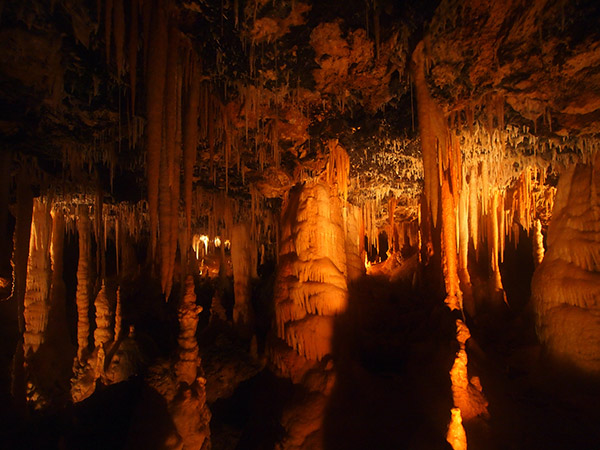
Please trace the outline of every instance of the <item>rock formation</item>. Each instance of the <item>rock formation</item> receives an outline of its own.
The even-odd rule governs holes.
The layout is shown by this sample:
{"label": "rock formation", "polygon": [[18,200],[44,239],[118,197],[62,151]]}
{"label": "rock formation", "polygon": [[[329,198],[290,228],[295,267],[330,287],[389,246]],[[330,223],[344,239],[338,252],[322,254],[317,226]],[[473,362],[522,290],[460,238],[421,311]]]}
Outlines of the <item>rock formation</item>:
{"label": "rock formation", "polygon": [[536,270],[532,283],[532,297],[536,313],[537,333],[552,357],[568,367],[590,374],[600,375],[600,322],[599,316],[600,276],[599,272],[600,250],[600,228],[598,217],[600,202],[596,193],[600,188],[600,159],[596,156],[591,164],[578,164],[567,169],[560,177],[555,204],[548,232],[548,248],[541,263]]}
{"label": "rock formation", "polygon": [[211,414],[206,403],[205,379],[202,375],[201,360],[198,355],[198,347],[196,337],[196,332],[198,321],[198,316],[202,308],[196,304],[195,286],[192,275],[187,275],[185,282],[185,293],[180,304],[178,316],[180,328],[178,342],[178,357],[173,361],[165,361],[150,368],[148,383],[161,395],[165,398],[168,410],[177,431],[177,435],[169,436],[168,440],[163,444],[165,448],[179,448],[201,450],[210,449],[210,430],[209,426]]}
{"label": "rock formation", "polygon": [[34,204],[28,262],[26,288],[24,300],[24,315],[25,323],[24,344],[24,353],[26,357],[36,352],[44,341],[44,335],[48,319],[51,272],[50,251],[52,224],[50,213],[50,204],[46,199],[36,198]]}
{"label": "rock formation", "polygon": [[346,262],[346,251],[342,212],[339,199],[331,194],[327,185],[316,183],[303,185],[291,191],[282,218],[280,265],[275,283],[275,306],[278,337],[285,342],[301,356],[314,361],[320,360],[330,352],[333,318],[345,309],[347,299]]}
{"label": "rock formation", "polygon": [[77,274],[77,286],[76,299],[78,316],[77,327],[77,337],[78,347],[77,356],[79,360],[82,360],[89,345],[89,320],[88,313],[90,301],[90,279],[92,274],[90,270],[91,246],[90,224],[87,207],[84,205],[79,207],[77,227],[79,243],[79,254]]}

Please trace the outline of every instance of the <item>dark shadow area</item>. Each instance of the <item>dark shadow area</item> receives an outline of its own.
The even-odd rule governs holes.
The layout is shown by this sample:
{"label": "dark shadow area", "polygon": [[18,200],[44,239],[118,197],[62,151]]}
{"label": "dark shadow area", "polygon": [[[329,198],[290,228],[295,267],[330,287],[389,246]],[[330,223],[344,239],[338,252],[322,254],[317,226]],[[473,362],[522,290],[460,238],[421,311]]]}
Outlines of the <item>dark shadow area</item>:
{"label": "dark shadow area", "polygon": [[[479,311],[474,320],[468,320],[473,338],[466,343],[469,356],[469,372],[480,376],[484,394],[488,400],[490,417],[484,445],[476,440],[469,441],[469,448],[492,450],[517,449],[600,449],[600,409],[600,381],[580,373],[572,367],[550,359],[545,353],[536,335],[535,328],[535,316],[530,300],[530,285],[534,270],[532,241],[525,231],[520,230],[518,245],[507,243],[503,262],[500,267],[508,305],[479,305]],[[469,425],[465,426],[469,438]]]}
{"label": "dark shadow area", "polygon": [[383,278],[365,277],[350,287],[348,310],[336,320],[333,342],[336,381],[324,418],[325,449],[443,449],[450,448],[445,439],[452,400],[448,373],[454,360],[455,346],[454,317],[441,301],[436,302],[414,292],[402,284],[393,284]]}
{"label": "dark shadow area", "polygon": [[265,450],[273,449],[276,443],[282,438],[284,431],[280,424],[280,419],[284,406],[292,395],[294,388],[290,380],[279,378],[270,371],[266,369],[254,377],[240,384],[231,397],[217,400],[210,406],[212,414],[211,429],[212,450],[224,449]]}

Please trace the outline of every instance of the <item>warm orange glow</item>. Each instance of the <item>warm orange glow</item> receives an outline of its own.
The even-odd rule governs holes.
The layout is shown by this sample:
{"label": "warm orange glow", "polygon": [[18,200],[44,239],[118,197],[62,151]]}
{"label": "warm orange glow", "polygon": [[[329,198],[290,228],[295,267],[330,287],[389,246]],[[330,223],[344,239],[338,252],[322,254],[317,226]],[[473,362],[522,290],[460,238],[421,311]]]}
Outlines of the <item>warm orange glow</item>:
{"label": "warm orange glow", "polygon": [[466,434],[464,428],[462,424],[462,419],[461,412],[460,408],[452,408],[451,413],[451,420],[449,425],[447,434],[446,438],[447,442],[451,445],[454,450],[467,450],[467,445]]}

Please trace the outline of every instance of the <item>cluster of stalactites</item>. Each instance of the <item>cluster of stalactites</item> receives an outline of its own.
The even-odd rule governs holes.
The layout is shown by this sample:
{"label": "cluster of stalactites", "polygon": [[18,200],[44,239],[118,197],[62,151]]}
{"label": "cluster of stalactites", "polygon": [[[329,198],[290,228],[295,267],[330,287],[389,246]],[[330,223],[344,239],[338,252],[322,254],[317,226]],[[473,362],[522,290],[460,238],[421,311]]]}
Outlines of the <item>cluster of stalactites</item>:
{"label": "cluster of stalactites", "polygon": [[[260,255],[258,263],[263,263],[266,257],[277,257],[278,228],[277,219],[272,211],[268,206],[263,196],[255,189],[250,189],[250,202],[231,197],[222,192],[212,192],[198,188],[194,191],[192,206],[192,214],[196,221],[202,223],[202,226],[195,226],[192,245],[196,253],[199,257],[201,252],[208,249],[208,240],[206,245],[200,241],[201,236],[206,236],[212,240],[218,236],[224,241],[231,238],[236,224],[245,223],[248,234],[248,241],[253,248],[251,252]],[[250,273],[256,273],[254,262]]]}
{"label": "cluster of stalactites", "polygon": [[[425,177],[425,193],[434,227],[438,216],[442,218],[442,253],[447,291],[450,298],[456,296],[459,291],[458,279],[453,274],[461,270],[468,280],[468,253],[471,246],[480,257],[482,243],[487,243],[487,253],[495,289],[503,292],[499,266],[502,261],[506,242],[511,240],[517,245],[521,228],[532,234],[538,219],[546,225],[553,206],[555,189],[546,185],[546,174],[574,155],[561,153],[562,148],[574,143],[557,140],[539,140],[527,131],[504,124],[504,102],[501,96],[490,96],[486,106],[487,123],[482,126],[475,120],[472,108],[465,110],[466,125],[460,121],[461,114],[453,114],[447,119],[429,93],[423,70],[423,48],[419,47],[414,56],[417,91]],[[588,139],[580,153],[581,158],[593,151],[594,143]],[[554,165],[537,155],[551,151]],[[525,156],[523,148],[534,149],[533,156]]]}
{"label": "cluster of stalactites", "polygon": [[[200,94],[198,71],[198,59],[190,44],[173,24],[169,24],[163,2],[159,0],[157,8],[152,10],[151,21],[153,29],[148,42],[148,52],[146,90],[147,140],[147,169],[151,254],[159,260],[161,286],[166,298],[170,295],[174,275],[175,257],[180,231],[180,211],[181,171],[183,165],[185,211],[189,216],[191,211],[193,172],[196,156]],[[184,242],[182,242],[182,252],[186,257],[190,245],[191,217],[187,217],[185,224]]]}

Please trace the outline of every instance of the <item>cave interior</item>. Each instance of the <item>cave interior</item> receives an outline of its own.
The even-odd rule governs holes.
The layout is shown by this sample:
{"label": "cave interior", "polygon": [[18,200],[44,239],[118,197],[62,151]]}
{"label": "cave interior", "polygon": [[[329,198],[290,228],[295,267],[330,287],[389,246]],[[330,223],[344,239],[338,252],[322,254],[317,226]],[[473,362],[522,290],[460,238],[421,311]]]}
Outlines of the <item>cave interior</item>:
{"label": "cave interior", "polygon": [[0,443],[6,449],[378,449],[600,449],[600,4],[596,0],[129,0],[0,0]]}

